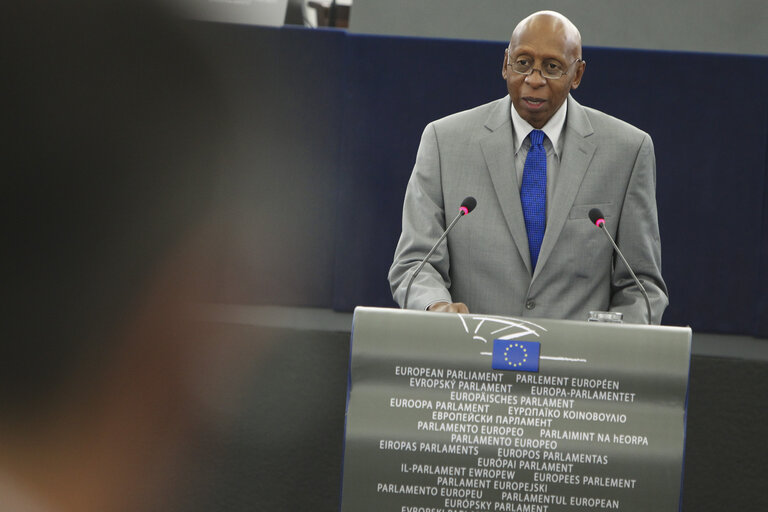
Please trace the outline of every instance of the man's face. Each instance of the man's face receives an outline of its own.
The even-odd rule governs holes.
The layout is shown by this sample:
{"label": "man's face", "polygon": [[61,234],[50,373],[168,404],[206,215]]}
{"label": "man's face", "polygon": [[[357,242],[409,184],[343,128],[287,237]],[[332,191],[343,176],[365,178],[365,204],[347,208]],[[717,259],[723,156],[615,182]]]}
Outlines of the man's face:
{"label": "man's face", "polygon": [[[570,37],[565,27],[549,18],[544,17],[532,20],[524,26],[516,29],[505,55],[502,72],[513,106],[520,116],[535,128],[542,128],[565,101],[571,89],[578,88],[585,66],[583,61],[574,62],[580,57],[580,45],[574,38]],[[544,79],[541,74],[543,67],[557,63],[567,73],[559,79]],[[509,65],[520,60],[533,62],[534,71],[529,75],[517,74]]]}

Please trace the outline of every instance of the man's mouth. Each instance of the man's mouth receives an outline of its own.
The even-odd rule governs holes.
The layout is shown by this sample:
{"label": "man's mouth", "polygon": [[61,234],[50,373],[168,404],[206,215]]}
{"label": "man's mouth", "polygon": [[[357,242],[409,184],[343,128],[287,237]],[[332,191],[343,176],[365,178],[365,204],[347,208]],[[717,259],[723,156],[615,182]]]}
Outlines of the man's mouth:
{"label": "man's mouth", "polygon": [[542,107],[546,101],[545,99],[530,97],[523,97],[522,99],[525,104],[528,108],[534,109],[538,109]]}

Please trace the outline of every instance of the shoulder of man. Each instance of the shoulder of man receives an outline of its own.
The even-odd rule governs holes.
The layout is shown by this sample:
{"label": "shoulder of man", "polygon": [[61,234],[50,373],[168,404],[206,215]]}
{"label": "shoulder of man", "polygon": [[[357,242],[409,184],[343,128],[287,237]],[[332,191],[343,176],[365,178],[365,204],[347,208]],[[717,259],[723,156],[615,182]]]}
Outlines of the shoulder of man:
{"label": "shoulder of man", "polygon": [[451,131],[458,130],[464,132],[482,127],[487,123],[489,119],[496,117],[509,119],[509,109],[511,108],[509,97],[505,97],[462,111],[447,116],[428,123],[439,131]]}
{"label": "shoulder of man", "polygon": [[651,135],[641,129],[623,120],[593,108],[577,104],[583,111],[591,124],[593,131],[602,137],[628,139],[634,140],[636,139],[641,140]]}

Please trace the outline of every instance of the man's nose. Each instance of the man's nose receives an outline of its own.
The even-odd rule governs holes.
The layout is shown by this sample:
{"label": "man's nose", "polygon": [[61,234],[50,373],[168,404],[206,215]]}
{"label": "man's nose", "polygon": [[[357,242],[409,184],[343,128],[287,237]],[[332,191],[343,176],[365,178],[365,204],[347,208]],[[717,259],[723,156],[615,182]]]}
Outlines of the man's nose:
{"label": "man's nose", "polygon": [[531,85],[533,87],[540,87],[546,84],[546,79],[542,76],[541,71],[537,69],[533,69],[531,74],[527,75],[525,80],[527,84]]}

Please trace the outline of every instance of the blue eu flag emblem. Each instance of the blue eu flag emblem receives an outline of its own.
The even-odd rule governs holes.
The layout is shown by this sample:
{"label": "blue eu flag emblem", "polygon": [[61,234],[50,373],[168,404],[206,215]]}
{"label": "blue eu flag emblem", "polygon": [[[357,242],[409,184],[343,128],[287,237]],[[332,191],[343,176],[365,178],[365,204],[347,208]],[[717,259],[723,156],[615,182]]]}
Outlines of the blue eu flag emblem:
{"label": "blue eu flag emblem", "polygon": [[539,367],[540,343],[536,342],[513,340],[506,340],[496,339],[494,342],[492,358],[492,368],[496,370],[507,370],[518,371],[539,372]]}

